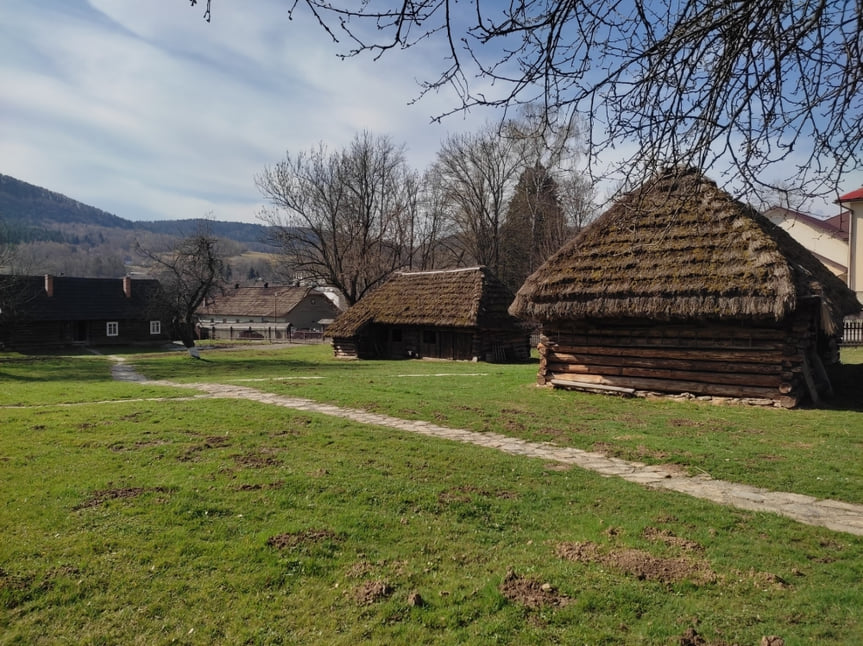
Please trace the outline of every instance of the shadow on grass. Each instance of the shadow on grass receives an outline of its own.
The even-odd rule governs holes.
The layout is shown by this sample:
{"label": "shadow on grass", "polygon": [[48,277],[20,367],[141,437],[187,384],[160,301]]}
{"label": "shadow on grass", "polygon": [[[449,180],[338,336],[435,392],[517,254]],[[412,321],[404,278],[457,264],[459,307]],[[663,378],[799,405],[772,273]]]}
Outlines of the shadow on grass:
{"label": "shadow on grass", "polygon": [[863,363],[840,364],[829,367],[828,373],[834,392],[834,397],[823,401],[821,407],[826,409],[835,410],[863,411]]}

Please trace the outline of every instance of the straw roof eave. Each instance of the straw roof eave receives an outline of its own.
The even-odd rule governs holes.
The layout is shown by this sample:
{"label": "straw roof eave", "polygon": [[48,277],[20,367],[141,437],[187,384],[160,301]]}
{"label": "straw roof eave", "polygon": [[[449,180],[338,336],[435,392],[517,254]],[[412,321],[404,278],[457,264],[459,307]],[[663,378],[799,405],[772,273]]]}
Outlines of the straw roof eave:
{"label": "straw roof eave", "polygon": [[859,305],[848,288],[788,234],[749,207],[737,201],[695,170],[666,174],[627,195],[550,258],[522,285],[509,311],[516,316],[544,321],[589,318],[635,318],[665,321],[700,319],[728,320],[735,319],[781,320],[795,310],[801,300],[817,294],[824,302],[826,329],[836,328],[843,315],[859,311]]}
{"label": "straw roof eave", "polygon": [[365,325],[431,326],[448,328],[513,330],[519,328],[519,322],[506,311],[514,296],[484,267],[423,272],[399,272],[337,318],[327,331],[327,337],[342,338],[356,336]]}

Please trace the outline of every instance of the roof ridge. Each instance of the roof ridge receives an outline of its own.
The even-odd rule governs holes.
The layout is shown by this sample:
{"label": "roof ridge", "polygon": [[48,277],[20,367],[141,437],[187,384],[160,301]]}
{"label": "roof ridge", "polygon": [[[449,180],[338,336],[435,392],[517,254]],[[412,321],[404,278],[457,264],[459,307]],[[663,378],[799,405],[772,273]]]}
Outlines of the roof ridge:
{"label": "roof ridge", "polygon": [[427,275],[451,273],[474,271],[476,271],[484,268],[484,265],[471,266],[473,267],[436,270],[412,271],[400,271],[396,272],[397,275],[412,276]]}

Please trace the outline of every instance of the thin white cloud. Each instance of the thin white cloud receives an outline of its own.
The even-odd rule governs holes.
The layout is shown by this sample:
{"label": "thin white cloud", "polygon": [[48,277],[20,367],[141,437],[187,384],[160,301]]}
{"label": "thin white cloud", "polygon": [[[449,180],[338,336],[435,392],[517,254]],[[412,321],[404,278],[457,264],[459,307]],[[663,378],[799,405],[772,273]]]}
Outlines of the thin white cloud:
{"label": "thin white cloud", "polygon": [[[446,64],[439,43],[425,42],[420,48],[391,52],[375,63],[367,55],[343,61],[336,56],[350,44],[334,44],[310,16],[300,13],[288,21],[287,3],[279,0],[257,0],[253,3],[218,2],[211,24],[202,20],[202,3],[192,9],[186,0],[40,0],[4,0],[0,36],[0,155],[0,172],[59,192],[129,219],[173,219],[212,215],[215,219],[255,221],[261,202],[253,178],[269,164],[323,142],[334,151],[348,144],[358,131],[368,130],[407,145],[409,161],[420,170],[430,164],[447,132],[474,130],[497,114],[481,111],[448,117],[443,124],[431,124],[429,119],[458,105],[452,92],[431,93],[415,105],[407,105],[420,92],[416,81],[433,79]],[[863,173],[850,174],[848,191],[863,183]],[[831,205],[823,205],[819,212],[833,212]]]}
{"label": "thin white cloud", "polygon": [[[411,162],[421,168],[432,160],[447,127],[429,125],[430,117],[452,106],[452,97],[436,96],[408,108],[407,104],[418,92],[415,78],[427,76],[422,68],[435,62],[409,52],[374,63],[368,59],[338,60],[337,49],[310,19],[289,21],[284,3],[262,2],[250,6],[224,3],[211,24],[204,23],[198,10],[179,0],[149,0],[146,4],[115,0],[40,4],[15,0],[6,7],[0,35],[5,43],[0,69],[3,86],[14,90],[0,97],[0,149],[4,163],[0,171],[131,219],[186,218],[209,214],[218,219],[254,221],[260,204],[253,178],[268,164],[323,141],[334,150],[346,145],[358,131],[366,129],[407,145]],[[479,114],[467,122],[452,119],[455,129],[482,121]]]}

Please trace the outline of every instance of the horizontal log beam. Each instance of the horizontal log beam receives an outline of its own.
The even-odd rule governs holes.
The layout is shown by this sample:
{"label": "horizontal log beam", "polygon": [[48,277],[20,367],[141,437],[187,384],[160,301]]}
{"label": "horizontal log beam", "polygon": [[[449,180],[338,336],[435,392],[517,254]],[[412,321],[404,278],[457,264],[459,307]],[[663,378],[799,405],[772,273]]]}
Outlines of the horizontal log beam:
{"label": "horizontal log beam", "polygon": [[787,404],[793,398],[795,406],[799,398],[798,390],[793,390],[788,393],[780,393],[778,388],[697,382],[677,379],[667,379],[638,377],[591,375],[574,375],[562,373],[549,374],[548,381],[557,380],[593,383],[643,390],[672,393],[681,393],[688,392],[698,395],[723,396],[730,397],[754,397],[767,398],[778,401],[784,397]]}
{"label": "horizontal log beam", "polygon": [[762,357],[752,356],[746,361],[731,361],[727,358],[720,360],[698,356],[678,358],[647,356],[625,356],[581,353],[579,354],[551,352],[546,354],[546,360],[550,363],[592,365],[641,367],[651,368],[661,364],[664,368],[684,370],[696,370],[722,372],[768,374],[778,374],[783,370],[782,361],[776,361],[774,357]]}
{"label": "horizontal log beam", "polygon": [[645,368],[621,366],[606,366],[602,371],[600,366],[588,366],[580,364],[569,364],[549,363],[546,367],[547,373],[560,374],[598,375],[629,377],[641,377],[712,384],[727,384],[745,386],[758,386],[778,388],[784,382],[779,374],[726,373],[667,369],[663,367]]}
{"label": "horizontal log beam", "polygon": [[779,349],[767,349],[759,348],[758,350],[733,348],[712,349],[620,347],[589,345],[553,346],[545,345],[539,347],[541,355],[558,357],[569,355],[575,357],[586,355],[629,357],[639,357],[655,359],[698,360],[758,363],[802,362],[802,355],[796,349],[788,354]]}

